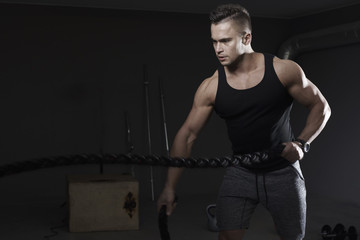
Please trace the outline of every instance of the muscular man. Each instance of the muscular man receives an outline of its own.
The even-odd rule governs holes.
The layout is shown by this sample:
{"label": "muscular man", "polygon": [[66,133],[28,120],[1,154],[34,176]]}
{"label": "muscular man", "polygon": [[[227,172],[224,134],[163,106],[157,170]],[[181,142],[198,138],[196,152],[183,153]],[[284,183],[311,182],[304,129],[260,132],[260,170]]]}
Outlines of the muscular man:
{"label": "muscular man", "polygon": [[[322,130],[330,116],[330,109],[326,100],[317,87],[307,79],[301,67],[292,61],[280,59],[271,55],[254,52],[251,46],[252,34],[250,17],[246,9],[236,4],[221,5],[210,14],[211,26],[211,36],[216,55],[221,64],[214,75],[204,80],[199,87],[195,95],[192,108],[186,120],[176,135],[171,150],[171,157],[189,157],[194,142],[200,131],[207,121],[213,110],[226,121],[229,137],[231,141],[234,155],[266,150],[281,144],[285,147],[280,156],[273,159],[273,163],[259,168],[245,167],[241,164],[227,168],[217,201],[217,222],[220,230],[219,235],[219,240],[241,240],[245,231],[248,227],[251,216],[258,203],[262,203],[272,215],[278,234],[282,240],[299,240],[304,238],[305,232],[306,208],[306,189],[299,163],[309,149],[310,144]],[[179,168],[169,168],[167,180],[158,201],[158,206],[167,205],[167,215],[172,214],[175,188],[183,169]],[[291,129],[289,116],[294,99],[309,109],[306,124],[299,136],[295,137]]]}

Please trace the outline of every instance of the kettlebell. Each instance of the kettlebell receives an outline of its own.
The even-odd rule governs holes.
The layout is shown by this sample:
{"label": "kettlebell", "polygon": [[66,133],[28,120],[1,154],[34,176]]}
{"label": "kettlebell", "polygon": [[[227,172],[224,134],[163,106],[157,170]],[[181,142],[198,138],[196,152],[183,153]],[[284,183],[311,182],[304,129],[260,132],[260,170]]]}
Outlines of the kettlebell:
{"label": "kettlebell", "polygon": [[219,230],[217,226],[216,214],[215,213],[216,208],[216,204],[210,204],[212,205],[208,205],[206,209],[207,217],[207,226],[208,230],[214,232],[218,232]]}

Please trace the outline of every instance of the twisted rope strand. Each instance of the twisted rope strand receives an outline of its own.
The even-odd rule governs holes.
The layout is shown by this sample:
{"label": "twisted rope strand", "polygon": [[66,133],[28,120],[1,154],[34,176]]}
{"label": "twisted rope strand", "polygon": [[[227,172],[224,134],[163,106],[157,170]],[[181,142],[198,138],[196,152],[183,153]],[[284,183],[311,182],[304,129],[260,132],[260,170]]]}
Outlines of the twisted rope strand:
{"label": "twisted rope strand", "polygon": [[155,155],[129,154],[106,154],[102,155],[96,154],[81,154],[53,157],[49,157],[37,159],[27,160],[20,162],[11,163],[0,166],[0,177],[4,176],[37,169],[80,164],[100,164],[101,160],[105,164],[133,164],[157,166],[172,167],[197,168],[226,168],[226,167],[239,165],[250,168],[258,168],[270,165],[279,161],[279,156],[283,149],[283,146],[279,146],[267,151],[231,156],[206,158],[202,157],[198,158],[183,158],[177,157],[173,158],[169,157]]}

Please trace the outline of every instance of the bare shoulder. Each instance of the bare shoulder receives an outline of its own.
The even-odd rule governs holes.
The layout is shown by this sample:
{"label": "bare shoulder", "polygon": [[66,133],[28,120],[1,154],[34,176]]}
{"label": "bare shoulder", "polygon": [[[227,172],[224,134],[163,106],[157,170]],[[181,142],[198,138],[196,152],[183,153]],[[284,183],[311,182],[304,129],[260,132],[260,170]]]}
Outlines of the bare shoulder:
{"label": "bare shoulder", "polygon": [[305,75],[302,69],[298,64],[291,60],[286,60],[275,57],[274,60],[274,68],[276,73],[279,78],[279,79],[285,87],[289,87],[294,84],[300,83],[306,79]]}
{"label": "bare shoulder", "polygon": [[213,104],[215,101],[216,94],[217,90],[218,80],[218,73],[216,70],[215,73],[211,76],[205,79],[200,85],[196,93],[196,97],[208,102],[208,104]]}

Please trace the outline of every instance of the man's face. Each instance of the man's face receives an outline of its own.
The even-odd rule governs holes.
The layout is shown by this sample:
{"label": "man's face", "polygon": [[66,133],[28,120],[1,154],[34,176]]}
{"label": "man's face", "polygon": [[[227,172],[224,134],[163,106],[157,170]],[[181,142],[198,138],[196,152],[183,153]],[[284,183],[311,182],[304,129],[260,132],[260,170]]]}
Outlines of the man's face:
{"label": "man's face", "polygon": [[239,26],[231,20],[223,22],[216,24],[211,24],[211,36],[213,43],[213,45],[216,55],[223,66],[227,66],[230,65],[236,61],[240,55],[244,54],[245,50],[245,44],[244,38],[245,32],[241,33]]}

